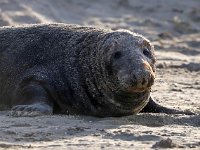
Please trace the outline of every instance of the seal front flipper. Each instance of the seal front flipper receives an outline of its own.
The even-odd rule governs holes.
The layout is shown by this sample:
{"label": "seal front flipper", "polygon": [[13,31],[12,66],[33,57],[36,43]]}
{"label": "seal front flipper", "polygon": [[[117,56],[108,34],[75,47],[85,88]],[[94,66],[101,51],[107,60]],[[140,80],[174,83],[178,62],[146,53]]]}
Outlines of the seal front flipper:
{"label": "seal front flipper", "polygon": [[174,114],[183,114],[190,115],[194,115],[194,113],[189,111],[182,111],[178,110],[165,107],[158,104],[151,98],[153,97],[150,97],[149,101],[145,107],[143,108],[141,112],[146,112],[155,113],[159,113]]}
{"label": "seal front flipper", "polygon": [[30,80],[24,80],[16,89],[13,99],[13,106],[9,114],[10,116],[14,116],[18,117],[23,116],[30,116],[49,115],[53,113],[53,103],[49,100],[51,99],[49,95],[48,90],[45,86],[45,85],[42,81]]}
{"label": "seal front flipper", "polygon": [[52,107],[47,104],[43,103],[35,103],[37,104],[23,105],[17,105],[13,107],[12,108],[9,114],[10,116],[19,117],[31,117],[36,116],[47,115],[51,115],[52,113]]}

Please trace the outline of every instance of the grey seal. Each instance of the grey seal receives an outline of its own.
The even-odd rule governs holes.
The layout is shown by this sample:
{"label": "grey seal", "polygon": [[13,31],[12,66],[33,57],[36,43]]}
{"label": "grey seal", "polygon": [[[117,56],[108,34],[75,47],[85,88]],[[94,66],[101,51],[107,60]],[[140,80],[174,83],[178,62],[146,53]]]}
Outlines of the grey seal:
{"label": "grey seal", "polygon": [[61,24],[42,24],[38,25],[33,25],[10,27],[0,27],[0,104],[3,104],[11,108],[10,115],[15,116],[31,116],[57,114],[74,114],[89,115],[101,117],[118,116],[122,116],[134,114],[141,112],[186,113],[182,111],[171,109],[161,106],[154,102],[150,95],[150,91],[155,79],[155,59],[154,48],[148,39],[138,34],[125,30],[119,30],[115,31],[108,29],[103,29],[92,27],[86,27],[77,25]]}

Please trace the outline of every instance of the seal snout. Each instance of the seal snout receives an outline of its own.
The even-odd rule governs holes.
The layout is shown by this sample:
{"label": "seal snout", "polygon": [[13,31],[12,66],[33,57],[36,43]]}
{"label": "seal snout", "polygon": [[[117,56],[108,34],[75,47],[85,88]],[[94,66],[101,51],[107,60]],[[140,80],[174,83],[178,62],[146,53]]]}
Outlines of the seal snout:
{"label": "seal snout", "polygon": [[135,70],[132,74],[132,83],[131,85],[128,89],[129,92],[142,92],[148,89],[153,85],[155,77],[155,73],[153,71],[151,67],[148,63],[149,62],[143,62],[142,65],[142,67],[136,71]]}

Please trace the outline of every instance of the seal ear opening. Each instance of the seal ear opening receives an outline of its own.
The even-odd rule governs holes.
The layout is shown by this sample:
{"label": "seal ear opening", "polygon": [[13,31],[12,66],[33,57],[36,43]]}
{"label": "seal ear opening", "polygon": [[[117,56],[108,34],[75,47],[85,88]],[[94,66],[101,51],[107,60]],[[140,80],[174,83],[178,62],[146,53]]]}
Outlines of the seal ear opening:
{"label": "seal ear opening", "polygon": [[118,51],[116,52],[115,52],[113,57],[115,58],[113,59],[118,59],[122,57],[123,56],[122,52]]}

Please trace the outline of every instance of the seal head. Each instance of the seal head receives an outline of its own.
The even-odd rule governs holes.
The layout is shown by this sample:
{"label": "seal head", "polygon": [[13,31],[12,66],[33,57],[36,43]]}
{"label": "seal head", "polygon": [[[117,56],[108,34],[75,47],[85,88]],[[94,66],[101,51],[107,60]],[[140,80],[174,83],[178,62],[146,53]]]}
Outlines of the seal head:
{"label": "seal head", "polygon": [[105,42],[102,48],[104,50],[100,50],[102,59],[101,62],[101,66],[105,66],[105,71],[104,69],[105,76],[104,78],[107,83],[102,89],[107,89],[107,92],[103,93],[114,93],[109,95],[110,99],[108,101],[112,103],[120,110],[116,110],[124,115],[125,113],[129,114],[138,113],[147,104],[149,99],[151,86],[153,85],[155,77],[155,61],[154,48],[148,40],[142,36],[138,34],[133,33],[129,31],[116,31],[110,34],[109,37]]}

